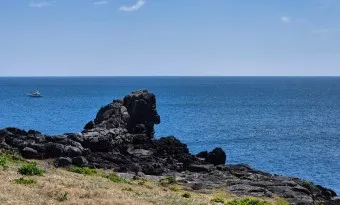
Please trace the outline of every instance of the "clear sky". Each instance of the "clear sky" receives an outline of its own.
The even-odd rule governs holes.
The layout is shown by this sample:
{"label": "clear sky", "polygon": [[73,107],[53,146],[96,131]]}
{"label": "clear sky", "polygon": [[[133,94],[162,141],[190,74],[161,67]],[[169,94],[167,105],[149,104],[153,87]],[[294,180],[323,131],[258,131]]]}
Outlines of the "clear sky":
{"label": "clear sky", "polygon": [[186,75],[230,75],[234,76],[269,75],[340,75],[340,0],[106,0],[56,0],[52,1],[0,0],[0,76],[95,76]]}

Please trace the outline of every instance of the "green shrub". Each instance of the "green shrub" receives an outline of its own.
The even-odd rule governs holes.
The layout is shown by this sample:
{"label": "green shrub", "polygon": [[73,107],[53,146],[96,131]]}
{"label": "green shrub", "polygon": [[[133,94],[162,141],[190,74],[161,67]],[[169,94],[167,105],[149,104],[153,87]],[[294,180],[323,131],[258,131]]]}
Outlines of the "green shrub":
{"label": "green shrub", "polygon": [[166,176],[165,179],[169,184],[173,184],[176,183],[176,177],[174,176]]}
{"label": "green shrub", "polygon": [[308,187],[313,185],[312,182],[306,181],[302,181],[302,185],[305,186],[307,186]]}
{"label": "green shrub", "polygon": [[81,174],[89,175],[93,175],[97,174],[96,170],[86,167],[71,167],[67,169],[69,170],[68,171]]}
{"label": "green shrub", "polygon": [[182,196],[182,197],[187,198],[191,198],[191,194],[186,192],[187,193],[183,193]]}
{"label": "green shrub", "polygon": [[170,186],[169,184],[169,189],[172,191],[176,192],[180,191],[182,187],[179,185],[175,184],[171,184]]}
{"label": "green shrub", "polygon": [[223,198],[217,197],[215,197],[211,199],[212,202],[219,203],[223,203],[224,205],[225,200]]}
{"label": "green shrub", "polygon": [[144,178],[140,178],[142,179],[133,180],[133,182],[138,184],[139,185],[143,186],[149,189],[153,189],[153,185],[152,181]]}
{"label": "green shrub", "polygon": [[35,175],[42,176],[45,171],[41,169],[38,167],[37,166],[36,162],[32,162],[27,164],[26,164],[22,166],[18,169],[18,172],[23,175],[27,175],[31,176]]}
{"label": "green shrub", "polygon": [[0,150],[0,168],[1,166],[4,170],[8,168],[8,163],[12,162],[17,163],[27,162],[28,161],[24,159],[17,153],[4,150]]}
{"label": "green shrub", "polygon": [[8,168],[7,164],[8,162],[7,158],[3,157],[0,157],[0,165],[4,170]]}
{"label": "green shrub", "polygon": [[228,205],[272,205],[268,202],[256,199],[246,198],[242,199],[240,199],[231,201],[226,204]]}
{"label": "green shrub", "polygon": [[32,179],[26,179],[22,177],[14,180],[16,184],[21,184],[26,185],[31,184],[35,184],[38,182],[36,180]]}
{"label": "green shrub", "polygon": [[176,177],[174,176],[168,176],[164,177],[164,178],[160,180],[160,185],[164,186],[168,186],[170,184],[175,184],[176,182]]}
{"label": "green shrub", "polygon": [[129,183],[129,184],[131,183],[127,180],[121,177],[114,173],[110,173],[112,174],[104,175],[103,176],[103,177],[108,179],[113,182],[118,183]]}
{"label": "green shrub", "polygon": [[57,200],[61,202],[69,200],[68,199],[68,194],[69,193],[65,192],[60,194],[56,197]]}
{"label": "green shrub", "polygon": [[316,205],[326,205],[326,202],[324,201],[316,201]]}
{"label": "green shrub", "polygon": [[22,156],[17,153],[3,150],[0,150],[0,158],[4,158],[9,162],[13,162],[18,163],[27,162],[27,160],[25,160]]}
{"label": "green shrub", "polygon": [[144,178],[142,178],[134,180],[135,183],[136,181],[138,185],[145,185],[148,181],[148,180]]}
{"label": "green shrub", "polygon": [[276,201],[277,205],[289,205],[289,202],[283,198],[277,198]]}
{"label": "green shrub", "polygon": [[27,162],[28,161],[24,159],[17,153],[11,152],[3,150],[0,150],[0,165],[4,170],[8,168],[8,163],[12,162],[17,163]]}

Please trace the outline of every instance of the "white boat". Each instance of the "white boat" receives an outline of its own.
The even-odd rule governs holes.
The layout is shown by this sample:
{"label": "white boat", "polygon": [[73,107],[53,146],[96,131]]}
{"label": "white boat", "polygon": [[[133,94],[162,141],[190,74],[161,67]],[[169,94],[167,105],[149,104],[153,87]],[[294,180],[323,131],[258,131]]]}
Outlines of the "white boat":
{"label": "white boat", "polygon": [[36,91],[36,92],[26,94],[29,96],[32,97],[42,97],[42,95],[38,92],[40,91]]}

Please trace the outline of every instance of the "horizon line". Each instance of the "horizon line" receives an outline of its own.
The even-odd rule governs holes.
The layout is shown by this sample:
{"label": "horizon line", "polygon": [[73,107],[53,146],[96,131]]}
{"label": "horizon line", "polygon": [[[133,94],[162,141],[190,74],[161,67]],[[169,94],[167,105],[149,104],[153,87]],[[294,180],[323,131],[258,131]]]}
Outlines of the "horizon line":
{"label": "horizon line", "polygon": [[96,77],[100,78],[111,77],[340,77],[340,75],[116,75],[118,76],[110,75],[60,75],[55,76],[53,75],[39,76],[35,76],[31,75],[33,76],[0,76],[0,78],[52,78],[50,77],[57,78],[73,78],[71,77],[77,78]]}

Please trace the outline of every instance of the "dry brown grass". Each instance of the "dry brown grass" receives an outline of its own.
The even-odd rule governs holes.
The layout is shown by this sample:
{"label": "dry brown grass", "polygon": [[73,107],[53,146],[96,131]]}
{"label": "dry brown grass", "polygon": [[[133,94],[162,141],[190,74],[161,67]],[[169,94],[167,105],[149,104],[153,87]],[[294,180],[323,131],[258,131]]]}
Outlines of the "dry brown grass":
{"label": "dry brown grass", "polygon": [[[7,170],[0,169],[0,205],[52,205],[56,204],[83,205],[146,205],[150,204],[169,205],[189,205],[212,204],[211,200],[216,194],[221,195],[228,201],[236,197],[232,196],[234,195],[217,193],[204,194],[185,190],[180,185],[176,189],[169,187],[163,187],[153,182],[149,181],[143,184],[139,184],[133,181],[132,184],[122,183],[115,183],[99,175],[89,176],[70,172],[63,169],[56,169],[52,167],[46,166],[46,162],[42,161],[38,161],[39,166],[45,168],[46,172],[43,176],[24,177],[28,179],[35,179],[38,183],[28,185],[16,184],[14,180],[23,177],[17,173],[17,168],[21,165],[14,163],[10,163]],[[189,199],[182,197],[184,192],[189,192],[191,196]]]}

